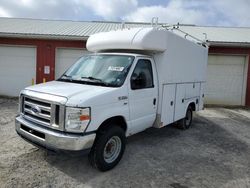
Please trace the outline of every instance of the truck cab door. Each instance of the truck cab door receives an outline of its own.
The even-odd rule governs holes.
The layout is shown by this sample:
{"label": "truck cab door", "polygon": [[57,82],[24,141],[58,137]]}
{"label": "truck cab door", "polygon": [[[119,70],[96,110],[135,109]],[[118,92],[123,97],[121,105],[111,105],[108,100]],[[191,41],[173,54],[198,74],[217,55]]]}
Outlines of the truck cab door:
{"label": "truck cab door", "polygon": [[132,128],[130,132],[134,134],[152,126],[156,118],[156,114],[158,99],[158,88],[157,77],[154,63],[155,62],[148,58],[138,58],[130,77],[129,94],[129,101],[130,119]]}

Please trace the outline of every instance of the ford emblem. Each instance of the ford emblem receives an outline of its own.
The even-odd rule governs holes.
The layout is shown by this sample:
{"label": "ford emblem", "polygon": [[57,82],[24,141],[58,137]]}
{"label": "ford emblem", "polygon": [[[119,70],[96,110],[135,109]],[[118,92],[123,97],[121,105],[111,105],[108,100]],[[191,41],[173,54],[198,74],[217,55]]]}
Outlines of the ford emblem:
{"label": "ford emblem", "polygon": [[41,109],[37,106],[33,106],[32,108],[31,106],[31,111],[36,114],[39,113],[41,113]]}

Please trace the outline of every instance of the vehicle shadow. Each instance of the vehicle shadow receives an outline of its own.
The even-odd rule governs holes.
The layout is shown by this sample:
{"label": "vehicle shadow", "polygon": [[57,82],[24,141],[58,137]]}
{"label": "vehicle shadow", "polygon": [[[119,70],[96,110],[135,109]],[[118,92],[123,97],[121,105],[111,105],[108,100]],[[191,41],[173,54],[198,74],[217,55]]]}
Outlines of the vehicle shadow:
{"label": "vehicle shadow", "polygon": [[[184,180],[183,177],[186,176],[186,181],[190,183],[190,179],[198,177],[212,183],[214,173],[222,177],[213,183],[222,183],[221,181],[233,178],[232,171],[236,165],[248,164],[248,159],[246,154],[250,154],[250,147],[235,137],[229,132],[213,122],[203,117],[197,116],[194,119],[192,128],[184,131],[176,128],[172,125],[159,129],[151,128],[128,138],[127,143],[126,150],[122,159],[118,165],[113,170],[103,173],[91,167],[88,161],[86,154],[75,156],[65,154],[43,153],[46,155],[45,160],[53,167],[76,180],[82,184],[92,187],[100,186],[107,187],[129,187],[158,186],[171,187],[171,184],[179,184],[183,185]],[[224,161],[231,161],[234,160],[236,164],[224,164]],[[242,172],[246,170],[243,165]],[[153,179],[157,178],[156,183]]]}
{"label": "vehicle shadow", "polygon": [[[168,142],[168,140],[174,137],[179,137],[177,136],[183,132],[177,129],[172,125],[168,126],[160,129],[150,128],[142,132],[129,137],[127,140],[126,150],[122,159],[118,165],[112,170],[104,173],[99,171],[91,166],[88,161],[88,153],[84,152],[85,153],[73,153],[75,154],[67,153],[57,153],[49,151],[41,151],[45,156],[46,161],[52,166],[65,173],[75,179],[81,182],[85,182],[85,183],[94,181],[95,177],[106,174],[112,175],[116,175],[125,171],[129,172],[134,170],[133,165],[127,165],[131,159],[134,159],[133,154],[141,150],[147,150],[153,147],[158,148],[160,143]],[[140,166],[140,162],[136,166]],[[147,154],[144,152],[145,156]]]}

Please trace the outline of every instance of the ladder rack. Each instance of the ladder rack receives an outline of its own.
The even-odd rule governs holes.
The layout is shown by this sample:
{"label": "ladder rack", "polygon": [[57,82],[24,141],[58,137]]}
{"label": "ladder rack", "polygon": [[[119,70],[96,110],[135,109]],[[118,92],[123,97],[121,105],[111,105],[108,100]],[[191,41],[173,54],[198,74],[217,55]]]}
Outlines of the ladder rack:
{"label": "ladder rack", "polygon": [[169,30],[173,30],[171,31],[175,30],[183,34],[184,34],[184,38],[190,37],[191,38],[195,40],[197,44],[199,44],[205,47],[209,47],[209,45],[206,40],[202,40],[184,31],[180,29],[180,27],[179,23],[176,25],[161,25],[161,29],[162,28]]}

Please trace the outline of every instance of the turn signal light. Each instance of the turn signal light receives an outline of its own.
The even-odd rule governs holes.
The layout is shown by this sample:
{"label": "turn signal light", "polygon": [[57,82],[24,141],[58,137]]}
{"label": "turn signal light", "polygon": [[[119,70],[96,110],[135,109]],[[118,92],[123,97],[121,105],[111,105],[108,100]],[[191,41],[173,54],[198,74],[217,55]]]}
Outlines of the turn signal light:
{"label": "turn signal light", "polygon": [[86,115],[82,115],[78,118],[80,118],[80,121],[90,120],[90,116]]}

